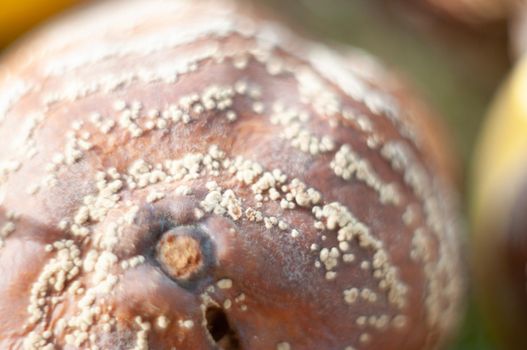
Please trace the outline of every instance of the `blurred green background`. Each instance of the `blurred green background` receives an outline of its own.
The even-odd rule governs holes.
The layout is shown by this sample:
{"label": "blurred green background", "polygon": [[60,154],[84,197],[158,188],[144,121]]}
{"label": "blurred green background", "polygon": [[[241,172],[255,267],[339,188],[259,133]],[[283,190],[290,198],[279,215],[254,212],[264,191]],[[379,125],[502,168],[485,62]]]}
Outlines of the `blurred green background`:
{"label": "blurred green background", "polygon": [[[349,44],[364,49],[377,56],[385,63],[412,79],[416,88],[446,120],[453,140],[460,156],[460,185],[467,213],[470,183],[470,160],[478,131],[492,97],[512,66],[508,53],[507,27],[504,22],[480,27],[470,26],[429,13],[413,6],[412,1],[392,0],[243,0],[266,4],[278,17],[282,17],[299,31],[322,40],[340,44]],[[89,1],[71,0],[0,0],[0,49],[51,14],[74,4]],[[460,335],[450,350],[491,350],[496,349],[486,331],[473,296],[473,286],[467,304],[467,312]],[[467,221],[465,232],[471,232]]]}

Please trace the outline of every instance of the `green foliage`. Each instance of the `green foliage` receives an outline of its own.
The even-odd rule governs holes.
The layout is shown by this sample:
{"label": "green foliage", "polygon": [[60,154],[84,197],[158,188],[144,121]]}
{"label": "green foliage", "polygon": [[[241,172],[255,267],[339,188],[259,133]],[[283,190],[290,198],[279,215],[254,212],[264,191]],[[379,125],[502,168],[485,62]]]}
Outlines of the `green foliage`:
{"label": "green foliage", "polygon": [[464,322],[463,327],[459,335],[457,340],[450,350],[498,350],[493,344],[484,328],[482,321],[482,317],[474,302],[472,302],[469,307]]}

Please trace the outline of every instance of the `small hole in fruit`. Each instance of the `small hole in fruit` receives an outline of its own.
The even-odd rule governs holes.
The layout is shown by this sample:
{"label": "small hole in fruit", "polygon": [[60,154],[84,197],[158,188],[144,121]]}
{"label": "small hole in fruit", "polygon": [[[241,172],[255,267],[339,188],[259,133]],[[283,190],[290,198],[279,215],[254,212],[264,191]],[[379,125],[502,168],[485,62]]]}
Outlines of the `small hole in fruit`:
{"label": "small hole in fruit", "polygon": [[222,308],[216,307],[209,307],[206,311],[207,330],[219,349],[224,350],[239,350],[241,349],[238,337],[236,333],[229,323],[227,316]]}

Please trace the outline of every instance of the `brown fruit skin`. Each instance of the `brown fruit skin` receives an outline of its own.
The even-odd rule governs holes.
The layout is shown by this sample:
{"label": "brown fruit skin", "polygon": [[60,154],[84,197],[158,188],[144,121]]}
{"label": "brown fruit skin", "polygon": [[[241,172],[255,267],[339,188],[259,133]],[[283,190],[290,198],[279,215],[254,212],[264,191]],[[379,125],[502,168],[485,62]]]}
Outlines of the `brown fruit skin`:
{"label": "brown fruit skin", "polygon": [[511,21],[510,26],[511,48],[511,53],[514,59],[519,60],[524,57],[527,50],[527,4],[521,2],[517,7],[514,15]]}
{"label": "brown fruit skin", "polygon": [[517,1],[513,0],[427,0],[423,1],[407,0],[403,1],[411,3],[415,6],[450,19],[476,27],[503,20],[507,18],[512,12],[513,7]]}
{"label": "brown fruit skin", "polygon": [[[461,308],[463,286],[456,210],[448,173],[421,125],[405,115],[405,108],[382,88],[382,79],[362,77],[347,67],[352,59],[294,36],[285,29],[229,2],[122,2],[103,4],[44,30],[5,57],[0,73],[0,137],[0,192],[2,245],[0,255],[0,348],[48,349],[52,348],[151,349],[434,349],[442,346],[456,327]],[[165,233],[184,231],[200,243],[201,251],[184,253],[202,264],[187,280],[170,277],[156,255],[156,246]]]}
{"label": "brown fruit skin", "polygon": [[441,117],[427,103],[409,80],[395,69],[389,70],[378,62],[372,59],[370,55],[352,49],[347,57],[348,69],[366,81],[372,86],[395,98],[405,109],[404,118],[422,134],[421,138],[427,141],[421,144],[436,169],[441,172],[441,176],[453,186],[458,187],[461,181],[461,173],[459,161],[454,155],[456,151],[453,145],[455,141],[441,121]]}
{"label": "brown fruit skin", "polygon": [[516,321],[514,325],[511,325],[509,330],[505,331],[502,335],[514,335],[508,341],[515,346],[522,344],[527,347],[527,341],[522,340],[521,332],[522,326],[527,325],[527,283],[527,224],[525,214],[527,207],[527,183],[525,173],[518,192],[515,197],[506,229],[505,253],[506,259],[505,263],[506,275],[510,282],[509,297],[510,299],[509,304],[515,315],[520,310],[519,314],[513,318],[509,318],[509,322]]}

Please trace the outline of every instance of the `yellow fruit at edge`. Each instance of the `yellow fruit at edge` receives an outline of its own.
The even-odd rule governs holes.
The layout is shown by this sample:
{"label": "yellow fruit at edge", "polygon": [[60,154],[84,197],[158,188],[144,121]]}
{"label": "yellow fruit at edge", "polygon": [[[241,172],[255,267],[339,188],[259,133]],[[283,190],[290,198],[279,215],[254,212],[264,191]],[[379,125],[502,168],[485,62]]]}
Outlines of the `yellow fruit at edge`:
{"label": "yellow fruit at edge", "polygon": [[527,159],[527,58],[518,64],[511,77],[502,90],[491,109],[489,117],[485,125],[476,157],[475,182],[477,201],[486,200],[496,190],[496,186],[501,187],[503,181],[511,171],[518,170],[519,162]]}
{"label": "yellow fruit at edge", "polygon": [[77,0],[0,0],[0,47],[5,45],[33,26],[57,12],[79,1]]}
{"label": "yellow fruit at edge", "polygon": [[517,66],[509,79],[501,90],[491,109],[477,149],[473,178],[472,218],[473,230],[472,244],[477,284],[476,291],[479,295],[491,328],[507,348],[527,349],[527,340],[524,335],[527,326],[526,293],[527,272],[522,264],[518,264],[518,255],[522,259],[527,259],[522,243],[527,241],[527,227],[512,231],[513,213],[524,212],[527,216],[527,206],[518,207],[527,185],[527,58],[524,58]]}

